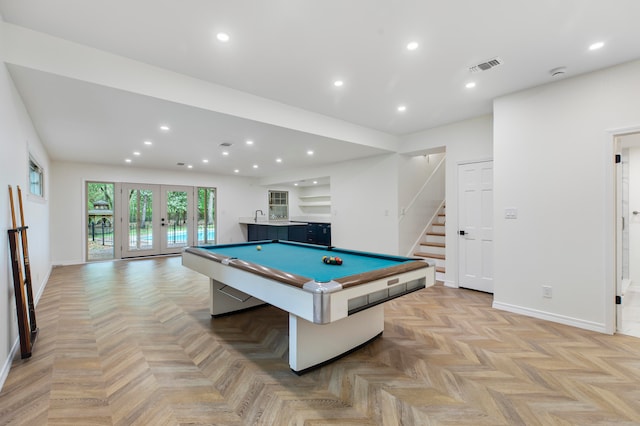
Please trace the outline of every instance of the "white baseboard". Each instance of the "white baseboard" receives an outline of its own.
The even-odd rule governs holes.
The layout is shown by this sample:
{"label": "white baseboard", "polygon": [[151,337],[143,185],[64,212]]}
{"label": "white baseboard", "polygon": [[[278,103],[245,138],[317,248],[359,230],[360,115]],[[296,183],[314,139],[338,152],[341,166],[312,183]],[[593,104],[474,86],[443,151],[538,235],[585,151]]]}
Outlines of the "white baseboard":
{"label": "white baseboard", "polygon": [[7,358],[0,371],[0,391],[1,391],[5,382],[7,378],[14,358],[18,350],[19,344],[19,338],[16,338],[9,353]]}
{"label": "white baseboard", "polygon": [[444,286],[446,287],[455,288],[459,288],[459,286],[454,282],[450,280],[446,280],[445,278],[444,282]]}
{"label": "white baseboard", "polygon": [[[16,336],[10,351],[5,361],[0,370],[0,391],[1,391],[8,376],[13,360],[15,357],[19,348],[20,341],[18,336]],[[37,307],[38,302],[40,299],[48,282],[53,267],[51,264],[46,275],[43,280],[39,290],[35,296],[34,294],[34,305]]]}
{"label": "white baseboard", "polygon": [[605,324],[569,317],[552,313],[504,303],[494,301],[492,305],[493,308],[502,310],[527,316],[549,321],[575,327],[598,332],[608,334]]}

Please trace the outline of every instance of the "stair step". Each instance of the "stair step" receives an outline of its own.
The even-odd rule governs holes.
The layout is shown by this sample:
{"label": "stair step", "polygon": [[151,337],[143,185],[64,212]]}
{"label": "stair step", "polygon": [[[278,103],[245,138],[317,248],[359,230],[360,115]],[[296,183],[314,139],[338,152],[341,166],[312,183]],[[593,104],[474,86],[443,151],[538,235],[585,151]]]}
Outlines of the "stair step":
{"label": "stair step", "polygon": [[443,232],[428,231],[426,234],[426,235],[441,236],[445,237],[445,233]]}
{"label": "stair step", "polygon": [[441,254],[437,254],[425,252],[415,252],[414,255],[415,256],[423,257],[433,259],[439,259],[443,260],[445,259],[445,255]]}
{"label": "stair step", "polygon": [[420,244],[421,246],[425,246],[436,247],[445,248],[445,243],[433,242],[421,242]]}

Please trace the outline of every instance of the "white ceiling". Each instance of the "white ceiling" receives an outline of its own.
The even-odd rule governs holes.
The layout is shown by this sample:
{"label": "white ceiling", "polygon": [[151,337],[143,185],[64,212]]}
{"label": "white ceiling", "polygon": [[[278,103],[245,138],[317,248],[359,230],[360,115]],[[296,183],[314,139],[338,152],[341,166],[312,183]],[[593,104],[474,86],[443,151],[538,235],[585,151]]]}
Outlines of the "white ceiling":
{"label": "white ceiling", "polygon": [[[105,2],[81,0],[0,0],[0,12],[4,21],[121,56],[388,134],[395,137],[491,112],[493,99],[505,94],[554,81],[548,72],[555,67],[567,67],[563,79],[640,58],[640,0],[549,0],[321,0],[112,0]],[[10,72],[44,143],[53,159],[122,165],[135,149],[143,152],[134,162],[136,166],[169,168],[181,161],[203,171],[230,174],[237,168],[242,175],[267,176],[289,168],[309,167],[389,152],[365,143],[347,142],[295,129],[289,129],[74,79],[16,65],[9,65]],[[504,64],[484,72],[471,74],[469,67],[498,56]],[[172,130],[164,135],[157,132],[157,124],[169,120]],[[230,156],[222,158],[219,143],[232,142]],[[220,43],[215,37],[220,30],[230,34],[230,42]],[[598,40],[606,44],[601,50],[589,51],[587,47]],[[152,148],[140,148],[143,139],[154,139]],[[413,52],[404,47],[412,40],[420,44]],[[337,89],[332,83],[338,77],[345,85]],[[255,140],[254,147],[243,145],[246,138]],[[396,107],[405,104],[408,110],[398,114]],[[474,89],[464,88],[469,81],[477,82]],[[313,158],[306,155],[307,148],[315,151]]]}

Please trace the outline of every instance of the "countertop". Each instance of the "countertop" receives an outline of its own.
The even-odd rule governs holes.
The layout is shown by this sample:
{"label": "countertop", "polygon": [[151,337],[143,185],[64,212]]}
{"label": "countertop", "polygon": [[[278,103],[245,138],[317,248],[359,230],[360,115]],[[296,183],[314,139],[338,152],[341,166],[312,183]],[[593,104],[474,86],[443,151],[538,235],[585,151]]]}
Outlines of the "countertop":
{"label": "countertop", "polygon": [[260,218],[257,222],[252,218],[247,219],[245,218],[240,218],[239,221],[240,224],[266,225],[269,226],[305,226],[309,223],[305,222],[292,221],[282,220],[260,220]]}
{"label": "countertop", "polygon": [[239,217],[239,224],[252,224],[274,226],[294,226],[303,225],[305,226],[310,223],[321,223],[330,224],[330,220],[322,218],[291,218],[291,220],[268,220],[265,218],[258,218],[257,223],[253,217]]}

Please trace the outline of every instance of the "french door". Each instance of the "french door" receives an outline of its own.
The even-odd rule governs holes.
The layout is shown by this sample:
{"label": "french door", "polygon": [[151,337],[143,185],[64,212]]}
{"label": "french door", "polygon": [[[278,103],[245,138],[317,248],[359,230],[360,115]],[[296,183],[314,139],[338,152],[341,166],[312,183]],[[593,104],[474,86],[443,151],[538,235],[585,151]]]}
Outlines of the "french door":
{"label": "french door", "polygon": [[458,191],[459,201],[458,205],[459,235],[459,267],[458,274],[459,286],[486,292],[493,293],[493,161],[477,162],[458,166]]}
{"label": "french door", "polygon": [[183,248],[194,243],[194,233],[195,227],[193,223],[194,211],[194,188],[185,186],[175,186],[144,184],[130,184],[126,183],[122,185],[121,198],[121,204],[124,208],[122,216],[123,225],[122,240],[122,258],[132,257],[180,253]]}

